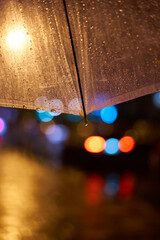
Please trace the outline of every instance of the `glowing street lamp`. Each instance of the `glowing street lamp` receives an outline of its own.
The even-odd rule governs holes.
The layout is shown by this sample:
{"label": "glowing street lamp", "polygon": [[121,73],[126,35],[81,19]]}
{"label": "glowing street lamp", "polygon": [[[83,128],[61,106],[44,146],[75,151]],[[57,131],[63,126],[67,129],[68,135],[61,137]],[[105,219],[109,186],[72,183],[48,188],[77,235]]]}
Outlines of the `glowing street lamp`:
{"label": "glowing street lamp", "polygon": [[21,48],[22,48],[23,45],[25,41],[25,35],[24,31],[19,29],[14,29],[16,30],[11,31],[8,36],[7,41],[9,47],[13,50],[17,50]]}

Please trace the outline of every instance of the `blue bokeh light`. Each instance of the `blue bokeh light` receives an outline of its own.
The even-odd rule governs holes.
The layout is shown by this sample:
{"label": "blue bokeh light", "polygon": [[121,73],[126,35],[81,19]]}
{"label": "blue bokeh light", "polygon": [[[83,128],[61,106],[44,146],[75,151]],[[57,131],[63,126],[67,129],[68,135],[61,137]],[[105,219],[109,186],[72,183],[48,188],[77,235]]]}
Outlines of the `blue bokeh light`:
{"label": "blue bokeh light", "polygon": [[101,110],[97,110],[95,111],[94,111],[88,114],[87,117],[89,121],[93,122],[97,122],[101,121],[101,114],[100,116]]}
{"label": "blue bokeh light", "polygon": [[118,113],[117,108],[114,106],[109,106],[111,107],[107,107],[101,110],[101,118],[103,122],[110,124],[114,122],[115,122],[116,118],[117,120]]}
{"label": "blue bokeh light", "polygon": [[76,115],[72,114],[67,114],[67,117],[68,121],[72,122],[76,122],[74,123],[79,122],[83,120],[83,117],[81,116]]}
{"label": "blue bokeh light", "polygon": [[106,146],[104,152],[109,155],[115,155],[119,153],[120,152],[119,147],[119,140],[115,138],[111,138],[106,141]]}
{"label": "blue bokeh light", "polygon": [[160,92],[158,92],[154,94],[153,97],[153,101],[154,105],[158,108],[160,108]]}
{"label": "blue bokeh light", "polygon": [[117,194],[119,190],[119,179],[118,175],[114,173],[115,174],[109,174],[106,180],[106,184],[104,188],[104,191],[107,195],[112,197],[113,196]]}
{"label": "blue bokeh light", "polygon": [[39,110],[35,112],[37,113],[36,114],[39,120],[43,122],[47,122],[51,121],[54,117],[52,113],[50,112],[48,112]]}
{"label": "blue bokeh light", "polygon": [[56,144],[66,141],[69,137],[69,129],[64,125],[60,124],[58,125],[52,125],[47,128],[46,133],[46,137],[52,144]]}
{"label": "blue bokeh light", "polygon": [[101,110],[97,110],[92,112],[90,113],[95,116],[100,117]]}

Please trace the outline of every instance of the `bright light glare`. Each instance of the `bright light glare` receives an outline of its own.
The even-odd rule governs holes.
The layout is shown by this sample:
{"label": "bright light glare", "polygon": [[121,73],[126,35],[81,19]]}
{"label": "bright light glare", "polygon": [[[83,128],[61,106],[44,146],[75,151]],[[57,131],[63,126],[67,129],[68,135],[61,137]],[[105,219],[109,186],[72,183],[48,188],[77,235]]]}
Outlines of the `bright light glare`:
{"label": "bright light glare", "polygon": [[110,124],[114,122],[117,118],[118,114],[117,109],[115,106],[109,106],[111,107],[107,107],[101,110],[101,118],[103,122]]}
{"label": "bright light glare", "polygon": [[119,148],[121,152],[127,152],[125,153],[132,151],[134,149],[135,145],[135,140],[130,136],[126,136],[122,138],[121,138],[119,142]]}
{"label": "bright light glare", "polygon": [[103,151],[105,147],[106,143],[104,138],[99,136],[90,136],[92,137],[88,137],[85,141],[84,143],[84,147],[88,152],[95,153],[99,153]]}
{"label": "bright light glare", "polygon": [[119,140],[114,138],[111,138],[106,141],[106,145],[105,150],[104,150],[106,154],[110,155],[114,155],[118,153],[119,153],[119,145],[118,147]]}
{"label": "bright light glare", "polygon": [[11,48],[17,50],[15,49],[21,48],[23,44],[25,39],[25,35],[23,31],[21,30],[17,30],[19,29],[15,30],[11,32],[10,33],[8,37],[8,43],[10,47]]}

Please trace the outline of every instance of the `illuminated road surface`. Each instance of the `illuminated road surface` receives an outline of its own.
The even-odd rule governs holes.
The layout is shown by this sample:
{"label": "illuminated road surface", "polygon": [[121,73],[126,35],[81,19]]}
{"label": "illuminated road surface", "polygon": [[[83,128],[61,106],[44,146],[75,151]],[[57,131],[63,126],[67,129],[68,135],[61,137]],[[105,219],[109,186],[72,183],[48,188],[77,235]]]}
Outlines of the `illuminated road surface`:
{"label": "illuminated road surface", "polygon": [[[134,197],[127,201],[109,199],[100,194],[101,190],[96,191],[96,195],[91,194],[87,195],[88,187],[86,187],[87,176],[80,172],[73,170],[62,169],[58,172],[56,172],[44,163],[34,160],[31,156],[20,153],[9,151],[1,151],[0,156],[0,240],[63,240],[67,239],[100,240],[105,240],[109,239],[114,240],[130,240],[134,239],[143,240],[160,239],[160,213],[150,204],[141,199]],[[98,189],[95,183],[90,188]]]}

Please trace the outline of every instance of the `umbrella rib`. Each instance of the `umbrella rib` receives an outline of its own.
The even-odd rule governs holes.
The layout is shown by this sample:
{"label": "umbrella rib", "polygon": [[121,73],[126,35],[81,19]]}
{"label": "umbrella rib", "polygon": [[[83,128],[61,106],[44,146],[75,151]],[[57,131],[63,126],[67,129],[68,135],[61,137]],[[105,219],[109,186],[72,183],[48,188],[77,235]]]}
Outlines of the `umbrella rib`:
{"label": "umbrella rib", "polygon": [[74,45],[72,34],[71,29],[70,22],[69,20],[67,8],[65,0],[63,0],[64,8],[66,16],[67,24],[68,24],[69,32],[71,43],[73,53],[75,64],[76,70],[78,81],[78,82],[80,93],[82,104],[84,116],[85,126],[89,125],[88,124],[88,121],[86,113],[86,111],[85,107],[83,94],[82,89],[80,78],[80,76],[78,66],[76,55]]}

